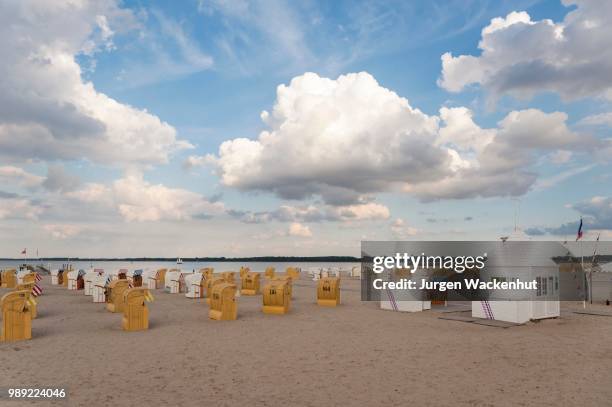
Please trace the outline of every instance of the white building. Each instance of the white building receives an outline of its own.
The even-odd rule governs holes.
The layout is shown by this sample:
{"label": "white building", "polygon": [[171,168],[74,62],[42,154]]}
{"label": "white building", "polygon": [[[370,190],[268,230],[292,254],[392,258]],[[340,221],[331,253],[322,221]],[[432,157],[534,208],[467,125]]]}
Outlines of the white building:
{"label": "white building", "polygon": [[480,281],[516,282],[521,281],[526,282],[535,281],[538,289],[532,290],[490,290],[488,298],[480,301],[472,301],[472,317],[491,319],[516,323],[524,323],[530,320],[559,317],[560,313],[559,292],[559,265],[552,259],[567,255],[568,251],[561,243],[551,242],[519,241],[504,240],[497,242],[488,243],[486,267],[480,274]]}

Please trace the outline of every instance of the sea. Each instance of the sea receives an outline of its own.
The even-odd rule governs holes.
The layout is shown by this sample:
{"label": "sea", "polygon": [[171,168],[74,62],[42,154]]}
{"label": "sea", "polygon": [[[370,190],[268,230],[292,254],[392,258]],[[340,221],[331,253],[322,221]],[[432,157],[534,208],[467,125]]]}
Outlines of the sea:
{"label": "sea", "polygon": [[[88,270],[92,268],[97,268],[107,270],[127,269],[130,270],[147,269],[176,268],[187,272],[200,269],[206,267],[213,267],[215,272],[234,271],[238,272],[242,266],[249,267],[252,272],[264,272],[267,267],[272,266],[278,271],[283,271],[288,267],[298,267],[305,271],[310,270],[318,270],[339,269],[343,271],[349,271],[355,266],[359,267],[361,263],[341,262],[231,262],[185,262],[178,264],[174,261],[79,261],[70,261],[74,269],[79,269]],[[61,268],[67,261],[26,261],[30,265],[42,265],[50,270]],[[22,260],[0,260],[0,269],[13,268],[17,268],[25,262]]]}

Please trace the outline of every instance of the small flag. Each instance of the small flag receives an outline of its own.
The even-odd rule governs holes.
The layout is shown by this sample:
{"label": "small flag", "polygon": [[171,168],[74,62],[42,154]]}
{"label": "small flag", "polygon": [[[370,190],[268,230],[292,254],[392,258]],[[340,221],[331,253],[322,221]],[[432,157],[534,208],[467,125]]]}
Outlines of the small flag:
{"label": "small flag", "polygon": [[583,237],[583,233],[582,229],[583,225],[583,221],[581,217],[579,227],[577,233],[576,241],[577,241]]}
{"label": "small flag", "polygon": [[21,254],[25,255],[27,251],[26,248],[24,248],[21,253]]}

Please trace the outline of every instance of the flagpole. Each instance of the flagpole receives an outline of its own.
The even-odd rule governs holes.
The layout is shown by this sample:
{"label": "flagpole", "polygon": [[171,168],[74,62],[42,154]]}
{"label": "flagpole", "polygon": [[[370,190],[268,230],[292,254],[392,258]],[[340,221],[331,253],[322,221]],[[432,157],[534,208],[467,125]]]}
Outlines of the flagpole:
{"label": "flagpole", "polygon": [[[581,268],[584,274],[585,269],[584,268],[584,261],[583,248],[582,239],[580,239],[580,243],[581,261]],[[586,308],[586,301],[587,291],[585,288],[585,293],[583,301],[583,308]],[[585,283],[589,283],[588,282],[585,275]]]}

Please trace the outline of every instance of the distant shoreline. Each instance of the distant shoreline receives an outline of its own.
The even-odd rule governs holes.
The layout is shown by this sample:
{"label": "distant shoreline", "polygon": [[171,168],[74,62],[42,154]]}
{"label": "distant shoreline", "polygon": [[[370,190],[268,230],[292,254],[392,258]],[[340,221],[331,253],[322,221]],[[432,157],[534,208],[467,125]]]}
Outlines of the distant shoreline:
{"label": "distant shoreline", "polygon": [[[234,258],[220,257],[186,257],[182,258],[182,262],[337,262],[361,262],[360,258],[349,256],[326,256],[306,257],[292,256],[294,257],[284,256],[262,256],[258,257],[238,257]],[[47,257],[45,258],[28,258],[27,262],[64,261],[135,261],[142,262],[146,261],[163,262],[176,262],[177,257],[169,258],[137,257],[133,258],[105,258],[53,257]],[[24,261],[24,258],[0,258],[0,261]]]}

